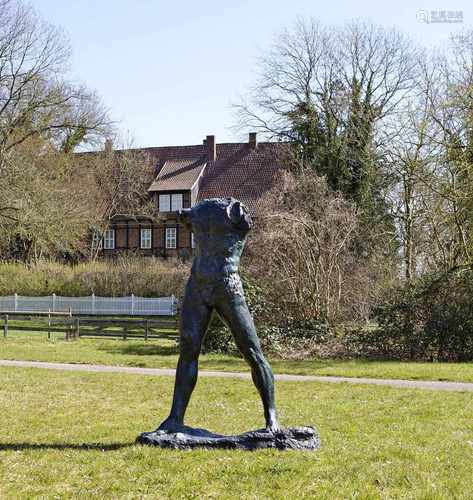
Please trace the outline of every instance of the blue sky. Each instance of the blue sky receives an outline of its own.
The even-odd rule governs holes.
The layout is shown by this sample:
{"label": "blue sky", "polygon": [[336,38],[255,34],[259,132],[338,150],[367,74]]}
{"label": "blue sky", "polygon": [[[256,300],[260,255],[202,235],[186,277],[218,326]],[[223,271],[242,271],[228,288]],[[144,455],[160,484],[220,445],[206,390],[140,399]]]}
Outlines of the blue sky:
{"label": "blue sky", "polygon": [[[473,24],[473,2],[398,0],[394,2],[333,0],[323,2],[311,0],[201,0],[197,1],[127,0],[33,0],[32,4],[46,20],[64,28],[70,37],[73,50],[71,72],[74,78],[97,90],[116,121],[123,137],[132,137],[135,147],[187,144],[199,144],[206,134],[215,134],[218,142],[232,141],[242,138],[230,128],[235,122],[230,104],[244,93],[254,79],[256,59],[283,27],[290,26],[298,16],[315,17],[328,24],[342,23],[354,18],[367,18],[384,25],[398,27],[426,46],[442,44],[453,31]],[[463,11],[463,24],[428,24],[417,21],[418,11],[428,12],[446,10]]]}

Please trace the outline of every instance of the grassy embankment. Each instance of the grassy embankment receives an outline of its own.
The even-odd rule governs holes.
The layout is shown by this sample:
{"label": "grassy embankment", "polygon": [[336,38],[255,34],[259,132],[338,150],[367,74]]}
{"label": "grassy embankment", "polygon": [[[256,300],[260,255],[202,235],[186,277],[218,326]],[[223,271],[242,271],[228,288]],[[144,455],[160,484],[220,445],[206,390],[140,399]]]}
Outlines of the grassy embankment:
{"label": "grassy embankment", "polygon": [[66,296],[86,296],[94,293],[98,296],[126,296],[132,293],[138,296],[146,296],[157,297],[175,295],[180,295],[188,274],[188,264],[183,264],[172,260],[164,261],[159,259],[125,256],[113,261],[86,262],[71,266],[53,262],[42,262],[28,266],[18,263],[0,263],[0,296],[16,294],[30,296],[36,296],[56,294]]}

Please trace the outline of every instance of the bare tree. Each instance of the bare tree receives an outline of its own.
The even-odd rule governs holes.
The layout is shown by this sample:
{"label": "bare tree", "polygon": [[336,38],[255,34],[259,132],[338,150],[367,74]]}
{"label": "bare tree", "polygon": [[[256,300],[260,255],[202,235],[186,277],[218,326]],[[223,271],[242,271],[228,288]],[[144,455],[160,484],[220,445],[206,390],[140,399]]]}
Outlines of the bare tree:
{"label": "bare tree", "polygon": [[[151,219],[156,219],[156,207],[149,196],[148,189],[154,177],[154,166],[153,159],[144,152],[129,147],[121,150],[107,150],[96,153],[85,153],[76,155],[74,162],[76,167],[74,181],[80,191],[86,193],[91,211],[89,222],[92,230],[101,234],[115,217],[138,218],[145,217]],[[91,256],[95,258],[99,249],[95,246],[91,250]],[[92,243],[92,237],[88,241]]]}
{"label": "bare tree", "polygon": [[[324,178],[317,176],[309,169],[296,176],[290,173],[285,173],[277,188],[266,196],[260,208],[256,235],[250,242],[249,263],[255,276],[264,284],[268,295],[281,311],[280,317],[267,318],[272,324],[283,317],[302,320],[315,319],[334,322],[365,318],[369,315],[370,304],[376,291],[373,281],[377,279],[376,266],[371,259],[359,259],[354,248],[355,235],[360,223],[356,208],[339,193],[334,193],[328,186]],[[261,255],[265,256],[262,264]]]}
{"label": "bare tree", "polygon": [[467,30],[452,38],[448,50],[431,56],[427,64],[429,71],[421,88],[422,93],[428,105],[430,123],[426,134],[431,148],[435,153],[430,164],[430,175],[420,177],[425,191],[430,192],[430,203],[426,211],[432,243],[430,250],[425,257],[432,269],[441,269],[445,271],[463,264],[471,264],[473,253],[473,132],[473,31]]}
{"label": "bare tree", "polygon": [[68,82],[66,78],[70,53],[69,41],[62,31],[41,19],[34,9],[20,0],[0,0],[0,174],[2,181],[0,188],[0,227],[3,255],[12,255],[27,260],[43,255],[55,255],[80,253],[93,214],[88,206],[87,190],[81,191],[74,184],[75,171],[71,166],[73,160],[67,156],[80,144],[94,144],[103,140],[104,135],[111,133],[111,124],[106,111],[96,94],[84,86]]}
{"label": "bare tree", "polygon": [[39,137],[26,139],[9,152],[4,161],[6,166],[0,185],[0,254],[4,258],[9,258],[30,262],[43,258],[70,258],[84,253],[84,244],[88,233],[92,213],[86,190],[81,190],[74,182],[75,170],[71,156],[57,151]]}
{"label": "bare tree", "polygon": [[403,261],[403,271],[406,281],[425,270],[425,257],[428,253],[432,254],[431,234],[429,230],[429,212],[432,212],[435,197],[432,189],[434,178],[433,168],[440,151],[434,139],[436,126],[433,120],[428,88],[431,83],[431,66],[425,62],[422,66],[423,77],[418,80],[416,93],[406,97],[403,112],[398,114],[396,125],[397,129],[386,146],[386,176],[391,177],[391,188],[388,194],[389,204],[396,221]]}
{"label": "bare tree", "polygon": [[64,79],[70,54],[69,42],[61,30],[42,20],[32,7],[17,0],[3,0],[0,4],[0,153],[5,153],[30,137],[37,135],[63,145],[70,150],[72,145],[70,139],[74,135],[75,145],[79,142],[90,142],[101,136],[109,129],[110,123],[106,111],[95,94],[89,91],[83,86],[70,84]]}
{"label": "bare tree", "polygon": [[119,215],[136,216],[152,216],[155,212],[155,208],[152,204],[148,193],[148,189],[152,181],[154,172],[154,166],[151,158],[139,150],[128,149],[114,152],[105,152],[90,158],[91,173],[94,178],[98,199],[97,208],[101,219],[108,221]]}
{"label": "bare tree", "polygon": [[386,29],[368,22],[356,21],[341,27],[325,27],[314,19],[307,21],[299,20],[292,30],[284,30],[272,46],[260,59],[258,79],[245,100],[236,106],[239,127],[258,129],[271,139],[288,140],[293,142],[301,153],[301,164],[312,162],[317,172],[327,176],[330,185],[362,202],[378,174],[379,158],[383,157],[385,144],[396,130],[392,125],[403,104],[405,96],[411,92],[414,85],[419,51],[408,38],[394,29]]}

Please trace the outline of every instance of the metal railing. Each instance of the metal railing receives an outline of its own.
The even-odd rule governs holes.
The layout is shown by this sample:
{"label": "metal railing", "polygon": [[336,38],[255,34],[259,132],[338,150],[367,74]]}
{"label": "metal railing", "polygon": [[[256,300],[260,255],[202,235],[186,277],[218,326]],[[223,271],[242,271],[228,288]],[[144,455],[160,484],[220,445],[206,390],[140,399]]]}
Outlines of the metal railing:
{"label": "metal railing", "polygon": [[101,297],[94,295],[83,297],[65,297],[56,295],[37,297],[15,295],[0,297],[0,312],[65,312],[70,311],[76,315],[116,315],[139,316],[173,316],[177,314],[177,299],[173,296],[169,297],[151,298],[140,297],[133,295],[125,297]]}

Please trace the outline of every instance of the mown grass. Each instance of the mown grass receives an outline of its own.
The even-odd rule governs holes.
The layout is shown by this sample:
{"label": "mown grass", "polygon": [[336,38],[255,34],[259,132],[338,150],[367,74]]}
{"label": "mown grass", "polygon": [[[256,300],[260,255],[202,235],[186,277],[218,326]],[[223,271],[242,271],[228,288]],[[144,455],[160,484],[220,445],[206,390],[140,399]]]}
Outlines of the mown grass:
{"label": "mown grass", "polygon": [[[65,342],[58,333],[55,342],[48,342],[45,334],[35,333],[28,334],[11,332],[6,339],[0,337],[0,359],[7,359],[99,364],[161,368],[175,368],[179,349],[174,341],[156,341],[100,339],[80,339],[79,341]],[[403,379],[422,380],[437,380],[473,382],[473,363],[433,363],[355,360],[288,360],[272,359],[271,363],[275,373],[283,373],[309,375],[326,375],[356,377]],[[242,359],[238,357],[212,354],[200,356],[200,369],[228,371],[247,371],[248,367]]]}
{"label": "mown grass", "polygon": [[[152,429],[167,415],[173,383],[172,377],[155,377],[119,374],[61,372],[33,369],[2,368],[0,392],[0,497],[5,498],[274,498],[471,498],[473,453],[473,399],[470,394],[411,390],[355,385],[337,385],[306,382],[278,382],[277,393],[282,423],[286,426],[314,424],[322,436],[322,449],[315,453],[263,451],[249,452],[219,450],[183,452],[142,447],[133,443],[139,432]],[[235,433],[262,426],[259,398],[250,382],[236,379],[202,379],[198,384],[188,412],[188,424],[224,433]]]}

